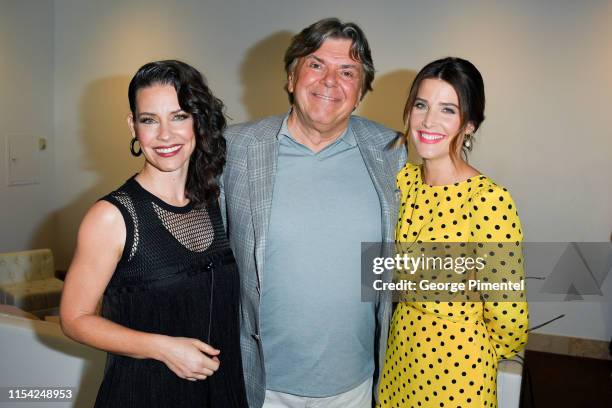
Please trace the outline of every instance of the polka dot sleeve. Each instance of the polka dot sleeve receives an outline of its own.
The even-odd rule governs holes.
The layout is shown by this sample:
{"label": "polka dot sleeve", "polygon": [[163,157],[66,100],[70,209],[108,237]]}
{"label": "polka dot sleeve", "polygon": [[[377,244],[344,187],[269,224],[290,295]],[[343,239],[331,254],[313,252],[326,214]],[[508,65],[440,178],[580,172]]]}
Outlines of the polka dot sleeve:
{"label": "polka dot sleeve", "polygon": [[[487,256],[487,265],[484,279],[489,279],[493,281],[519,283],[524,277],[524,272],[522,258],[522,244],[523,236],[520,222],[514,201],[506,189],[493,184],[486,187],[474,197],[472,212],[472,221],[470,225],[472,240],[478,243],[483,243],[482,250]],[[528,315],[528,307],[523,291],[495,291],[489,293],[489,300],[484,299],[484,318],[489,336],[499,359],[506,359],[511,357],[522,349],[527,341]]]}

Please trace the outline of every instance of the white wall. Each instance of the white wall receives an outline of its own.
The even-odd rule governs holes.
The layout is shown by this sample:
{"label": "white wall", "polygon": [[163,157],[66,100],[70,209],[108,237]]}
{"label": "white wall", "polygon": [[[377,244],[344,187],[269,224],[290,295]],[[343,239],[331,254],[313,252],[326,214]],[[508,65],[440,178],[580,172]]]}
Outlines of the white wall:
{"label": "white wall", "polygon": [[[55,226],[50,204],[54,199],[53,151],[53,1],[31,1],[27,2],[0,0],[0,252],[51,246]],[[40,176],[39,184],[8,186],[6,137],[11,134],[21,135],[25,137],[48,139],[48,149],[37,152]]]}
{"label": "white wall", "polygon": [[[575,3],[571,1],[509,2],[465,1],[416,1],[314,0],[309,2],[276,0],[174,1],[128,1],[102,2],[75,0],[54,0],[54,98],[55,144],[54,203],[46,202],[48,210],[58,220],[56,253],[60,266],[66,266],[71,255],[78,222],[89,205],[137,170],[140,164],[128,154],[129,135],[123,121],[127,112],[126,90],[130,76],[142,63],[159,58],[181,58],[203,70],[216,94],[225,101],[233,123],[287,110],[281,57],[292,34],[319,18],[335,15],[359,23],[368,35],[377,69],[375,92],[367,96],[358,112],[395,128],[402,128],[400,117],[407,89],[417,70],[430,60],[452,54],[472,60],[483,73],[487,94],[487,119],[481,129],[471,162],[479,169],[510,188],[519,208],[528,241],[608,241],[612,226],[612,190],[608,176],[612,173],[611,116],[607,111],[612,101],[612,4],[603,0]],[[540,331],[608,340],[612,335],[612,311],[609,304],[531,304],[533,325],[565,312],[566,318]]]}

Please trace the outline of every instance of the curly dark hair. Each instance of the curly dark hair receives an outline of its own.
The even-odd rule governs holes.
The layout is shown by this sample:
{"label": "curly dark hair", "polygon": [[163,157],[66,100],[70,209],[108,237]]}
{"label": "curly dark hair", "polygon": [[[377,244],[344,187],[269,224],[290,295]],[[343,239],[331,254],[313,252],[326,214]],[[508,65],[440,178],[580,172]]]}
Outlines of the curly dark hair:
{"label": "curly dark hair", "polygon": [[223,136],[223,132],[226,127],[226,121],[223,102],[214,96],[207,85],[207,81],[199,71],[186,63],[176,60],[165,60],[146,63],[136,73],[129,84],[128,95],[131,113],[136,116],[136,94],[139,89],[155,85],[172,85],[176,91],[180,108],[192,116],[196,143],[195,149],[190,158],[185,188],[187,197],[193,202],[196,207],[201,207],[215,200],[219,195],[219,187],[216,179],[221,173],[226,161],[226,142]]}

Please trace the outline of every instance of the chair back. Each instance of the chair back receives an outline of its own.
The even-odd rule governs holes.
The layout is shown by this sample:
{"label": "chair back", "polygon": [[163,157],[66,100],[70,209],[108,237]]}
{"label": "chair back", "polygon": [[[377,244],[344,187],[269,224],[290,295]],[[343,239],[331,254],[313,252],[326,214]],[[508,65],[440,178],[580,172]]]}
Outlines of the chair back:
{"label": "chair back", "polygon": [[23,251],[4,253],[0,253],[0,284],[14,283],[26,281],[31,281],[55,277],[55,272],[53,255],[50,249],[36,249]]}

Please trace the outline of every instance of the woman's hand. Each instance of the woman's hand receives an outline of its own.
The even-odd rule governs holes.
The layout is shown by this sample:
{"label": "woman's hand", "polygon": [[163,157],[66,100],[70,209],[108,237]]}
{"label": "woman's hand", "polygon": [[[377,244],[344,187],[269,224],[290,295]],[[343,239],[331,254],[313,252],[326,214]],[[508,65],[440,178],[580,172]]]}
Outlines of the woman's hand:
{"label": "woman's hand", "polygon": [[167,367],[181,378],[193,381],[198,380],[204,380],[218,370],[220,363],[218,356],[220,351],[201,341],[193,338],[162,336],[160,335],[157,341],[159,349],[159,355],[155,358],[167,365]]}

